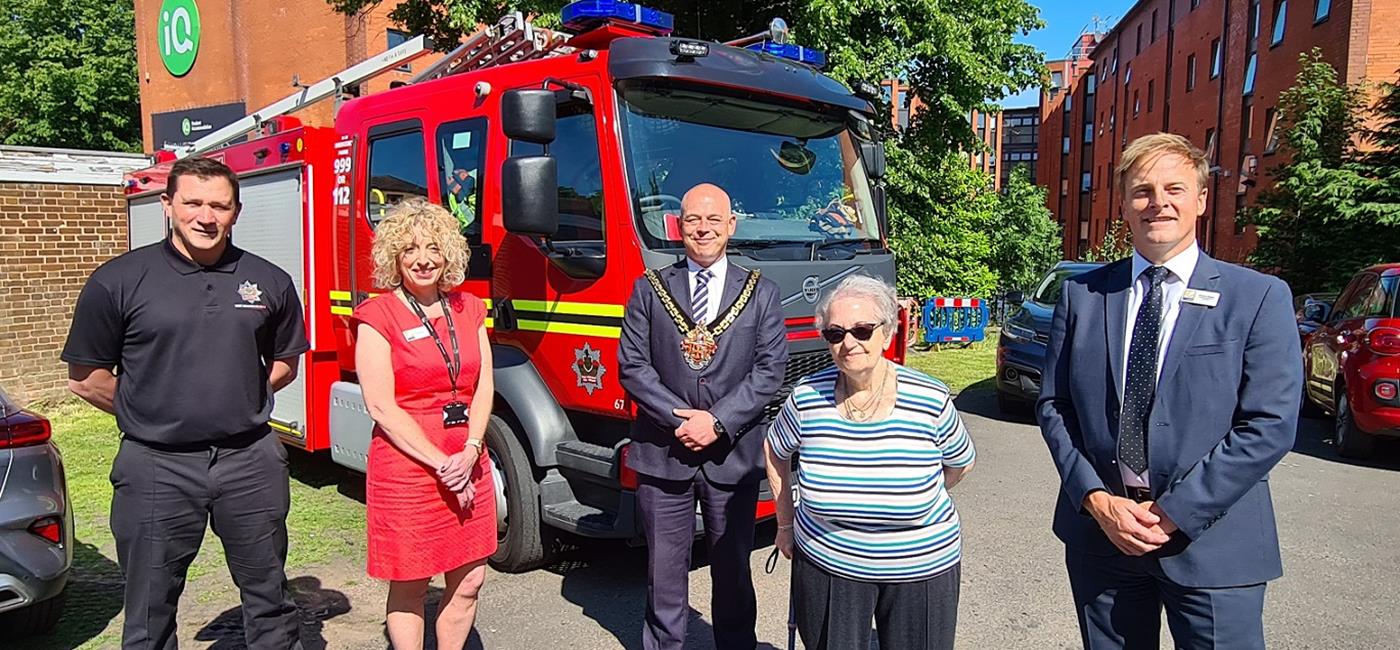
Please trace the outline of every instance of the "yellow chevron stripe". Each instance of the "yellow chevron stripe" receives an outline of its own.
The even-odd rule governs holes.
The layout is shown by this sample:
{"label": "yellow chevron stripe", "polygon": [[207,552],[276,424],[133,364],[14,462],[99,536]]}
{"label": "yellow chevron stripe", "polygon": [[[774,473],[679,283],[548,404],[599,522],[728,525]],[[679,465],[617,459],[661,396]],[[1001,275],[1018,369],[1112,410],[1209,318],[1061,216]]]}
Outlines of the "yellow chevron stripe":
{"label": "yellow chevron stripe", "polygon": [[329,295],[330,299],[334,301],[348,301],[352,300],[352,293],[347,291],[330,290]]}
{"label": "yellow chevron stripe", "polygon": [[551,321],[542,321],[521,319],[517,321],[517,326],[520,330],[551,333],[571,334],[583,336],[618,339],[622,328]]}
{"label": "yellow chevron stripe", "polygon": [[513,299],[512,304],[519,309],[524,311],[622,318],[626,308],[622,305],[599,303],[554,302],[534,300],[527,300]]}
{"label": "yellow chevron stripe", "polygon": [[330,309],[331,313],[335,315],[344,315],[348,316],[353,314],[353,310],[351,307],[341,306],[337,306],[333,305]]}

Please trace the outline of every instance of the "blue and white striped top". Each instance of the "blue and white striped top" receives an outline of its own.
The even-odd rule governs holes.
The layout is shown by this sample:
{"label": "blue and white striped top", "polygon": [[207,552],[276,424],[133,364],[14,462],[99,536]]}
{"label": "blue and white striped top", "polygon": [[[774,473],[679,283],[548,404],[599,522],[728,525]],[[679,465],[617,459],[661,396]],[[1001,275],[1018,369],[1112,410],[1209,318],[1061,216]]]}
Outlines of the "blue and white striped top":
{"label": "blue and white striped top", "polygon": [[956,565],[961,557],[959,517],[944,486],[943,467],[966,467],[974,461],[974,446],[944,384],[916,370],[897,366],[896,404],[891,416],[881,421],[857,423],[841,417],[835,403],[835,388],[838,372],[835,367],[808,376],[798,384],[769,428],[767,441],[776,454],[785,459],[800,454],[797,482],[798,496],[795,519],[795,545],[813,562],[833,575],[866,582],[903,582],[927,579]]}

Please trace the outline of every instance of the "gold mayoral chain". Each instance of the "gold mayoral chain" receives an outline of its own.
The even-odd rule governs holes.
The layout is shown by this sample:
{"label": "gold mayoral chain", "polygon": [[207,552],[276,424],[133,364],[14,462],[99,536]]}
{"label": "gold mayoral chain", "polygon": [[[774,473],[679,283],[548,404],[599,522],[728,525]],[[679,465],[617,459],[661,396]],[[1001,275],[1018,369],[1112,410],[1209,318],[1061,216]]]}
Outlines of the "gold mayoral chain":
{"label": "gold mayoral chain", "polygon": [[710,363],[718,349],[718,337],[731,326],[749,302],[760,277],[759,270],[751,270],[740,294],[733,304],[726,310],[716,322],[708,326],[702,322],[693,322],[679,307],[655,270],[646,270],[645,276],[657,295],[666,311],[683,335],[680,347],[687,365],[694,370],[702,370]]}

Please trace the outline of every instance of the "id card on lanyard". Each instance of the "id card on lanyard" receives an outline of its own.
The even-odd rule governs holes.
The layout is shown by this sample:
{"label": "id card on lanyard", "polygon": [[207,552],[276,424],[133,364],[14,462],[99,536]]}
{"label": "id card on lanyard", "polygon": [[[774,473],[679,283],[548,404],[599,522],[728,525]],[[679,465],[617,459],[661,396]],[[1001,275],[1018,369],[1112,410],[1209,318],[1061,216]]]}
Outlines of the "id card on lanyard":
{"label": "id card on lanyard", "polygon": [[458,379],[461,367],[459,344],[451,314],[451,309],[443,295],[439,291],[438,296],[447,327],[453,353],[449,356],[440,336],[415,298],[408,292],[407,288],[402,288],[404,295],[412,309],[419,318],[423,328],[433,340],[445,363],[452,386],[452,400],[442,407],[443,425],[450,428],[468,424],[468,408],[466,404],[457,399],[458,391]]}

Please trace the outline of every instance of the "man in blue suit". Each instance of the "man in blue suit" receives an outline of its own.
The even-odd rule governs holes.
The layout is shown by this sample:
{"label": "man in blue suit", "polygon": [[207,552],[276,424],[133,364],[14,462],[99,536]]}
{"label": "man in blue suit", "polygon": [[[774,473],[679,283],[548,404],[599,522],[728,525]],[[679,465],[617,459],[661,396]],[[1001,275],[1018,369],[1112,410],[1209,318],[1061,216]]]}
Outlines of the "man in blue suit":
{"label": "man in blue suit", "polygon": [[1301,387],[1301,359],[1288,286],[1276,278],[1210,258],[1196,247],[1196,224],[1206,205],[1207,161],[1202,153],[1181,136],[1159,133],[1137,139],[1123,152],[1115,179],[1135,250],[1133,256],[1068,280],[1055,311],[1036,416],[1063,483],[1052,528],[1066,546],[1066,564],[1085,648],[1158,648],[1162,607],[1177,648],[1264,648],[1262,613],[1266,582],[1283,574],[1267,476],[1294,444]]}

